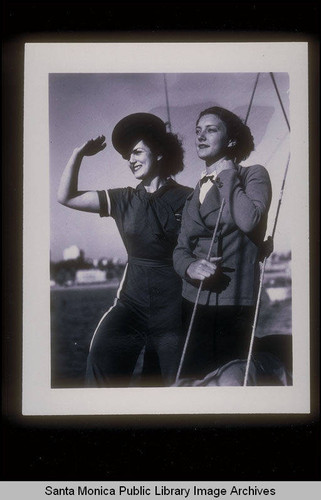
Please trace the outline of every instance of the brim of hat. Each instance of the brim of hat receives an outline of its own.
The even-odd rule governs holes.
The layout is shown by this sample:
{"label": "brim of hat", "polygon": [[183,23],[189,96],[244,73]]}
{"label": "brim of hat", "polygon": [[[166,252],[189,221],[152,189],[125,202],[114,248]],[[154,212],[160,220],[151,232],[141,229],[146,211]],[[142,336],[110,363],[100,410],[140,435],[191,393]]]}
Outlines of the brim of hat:
{"label": "brim of hat", "polygon": [[127,116],[118,122],[113,131],[112,136],[112,143],[114,148],[124,157],[128,156],[129,151],[132,146],[134,146],[135,141],[143,140],[145,137],[149,137],[155,140],[161,140],[166,133],[166,125],[160,118],[155,115],[147,113],[137,113]]}

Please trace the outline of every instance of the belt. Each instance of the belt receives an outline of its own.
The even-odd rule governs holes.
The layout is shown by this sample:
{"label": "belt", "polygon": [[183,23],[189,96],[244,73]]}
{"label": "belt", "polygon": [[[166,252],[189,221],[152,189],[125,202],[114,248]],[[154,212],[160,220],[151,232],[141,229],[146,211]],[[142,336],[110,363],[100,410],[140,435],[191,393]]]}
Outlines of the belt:
{"label": "belt", "polygon": [[128,263],[130,264],[134,264],[149,267],[172,267],[173,265],[172,259],[155,260],[151,259],[146,259],[134,257],[129,257],[128,259]]}

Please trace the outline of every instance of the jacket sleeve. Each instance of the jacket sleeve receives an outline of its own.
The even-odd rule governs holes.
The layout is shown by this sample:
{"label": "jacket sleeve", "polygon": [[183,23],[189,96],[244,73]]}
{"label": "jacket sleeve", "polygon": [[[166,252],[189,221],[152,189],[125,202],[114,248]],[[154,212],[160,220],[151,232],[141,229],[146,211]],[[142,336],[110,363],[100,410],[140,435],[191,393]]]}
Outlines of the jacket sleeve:
{"label": "jacket sleeve", "polygon": [[269,175],[266,169],[260,165],[255,165],[244,169],[245,173],[243,180],[238,174],[237,169],[230,169],[222,171],[216,181],[222,197],[224,197],[232,218],[241,231],[245,233],[249,233],[255,229],[264,217],[266,217],[270,206],[272,194],[271,184]]}
{"label": "jacket sleeve", "polygon": [[188,218],[187,209],[189,201],[187,201],[183,210],[181,227],[179,232],[177,245],[173,253],[173,264],[175,270],[181,278],[186,278],[186,271],[190,264],[198,259],[193,254],[191,246],[191,242],[188,233]]}

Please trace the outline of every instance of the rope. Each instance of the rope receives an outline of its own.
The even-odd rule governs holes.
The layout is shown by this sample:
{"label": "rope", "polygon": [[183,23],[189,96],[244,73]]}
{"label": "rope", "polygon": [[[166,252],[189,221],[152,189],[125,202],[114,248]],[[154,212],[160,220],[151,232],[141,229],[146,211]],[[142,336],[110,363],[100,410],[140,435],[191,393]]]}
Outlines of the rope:
{"label": "rope", "polygon": [[253,101],[257,86],[260,74],[259,72],[256,77],[256,78],[250,101],[245,120],[244,119],[244,123],[246,126],[248,119],[249,115],[251,110]]}
{"label": "rope", "polygon": [[[199,299],[203,284],[203,281],[201,281],[198,290],[196,298],[194,305],[192,314],[187,334],[179,366],[175,382],[175,385],[177,385],[181,372],[186,352],[194,321],[198,304]],[[225,203],[225,199],[223,197],[221,204],[219,212],[214,231],[212,237],[211,242],[206,259],[208,262],[210,259],[212,250],[216,236],[221,217],[223,209]]]}
{"label": "rope", "polygon": [[[255,334],[259,312],[260,301],[263,285],[263,280],[264,276],[267,257],[265,257],[262,264],[260,278],[259,289],[256,304],[255,312],[252,329],[250,344],[247,360],[244,379],[243,386],[247,385],[249,369],[251,359],[252,355]],[[272,241],[273,241],[275,233],[278,218],[281,204],[283,196],[285,183],[287,175],[290,160],[290,156],[289,154],[286,166],[282,184],[280,192],[276,214],[273,227],[272,234]]]}
{"label": "rope", "polygon": [[[247,385],[250,362],[251,360],[256,329],[259,312],[259,308],[263,284],[263,280],[264,276],[267,257],[265,257],[262,264],[261,270],[260,281],[253,323],[251,336],[249,349],[246,366],[244,379],[243,386]],[[287,162],[280,192],[276,214],[273,227],[272,234],[272,241],[273,241],[277,224],[280,209],[282,200],[287,173],[290,160],[290,156],[289,154]],[[272,80],[282,111],[286,122],[290,133],[290,126],[283,104],[273,73],[270,71],[270,76]]]}
{"label": "rope", "polygon": [[288,127],[289,132],[291,131],[289,121],[286,114],[280,94],[275,80],[274,75],[271,71],[270,74],[270,75],[279,100],[280,105],[285,119]]}
{"label": "rope", "polygon": [[272,240],[273,240],[276,228],[278,218],[282,200],[283,195],[284,191],[285,183],[287,175],[290,159],[290,155],[289,153],[287,162],[283,179],[279,197],[276,215],[273,227],[272,234]]}

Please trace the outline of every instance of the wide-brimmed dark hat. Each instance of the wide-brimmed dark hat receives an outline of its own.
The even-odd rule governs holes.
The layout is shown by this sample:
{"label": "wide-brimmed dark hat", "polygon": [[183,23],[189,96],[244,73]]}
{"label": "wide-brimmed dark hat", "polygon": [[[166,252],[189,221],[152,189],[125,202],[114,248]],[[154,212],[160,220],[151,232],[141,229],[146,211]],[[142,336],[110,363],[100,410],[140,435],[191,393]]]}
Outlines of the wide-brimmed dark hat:
{"label": "wide-brimmed dark hat", "polygon": [[115,149],[124,157],[128,157],[129,152],[134,143],[147,138],[157,143],[161,143],[166,134],[166,124],[158,117],[149,113],[135,113],[125,117],[116,124],[112,133],[112,143]]}

